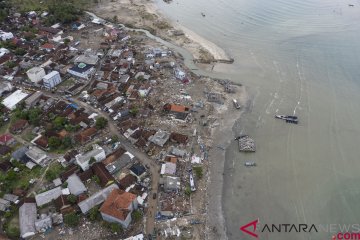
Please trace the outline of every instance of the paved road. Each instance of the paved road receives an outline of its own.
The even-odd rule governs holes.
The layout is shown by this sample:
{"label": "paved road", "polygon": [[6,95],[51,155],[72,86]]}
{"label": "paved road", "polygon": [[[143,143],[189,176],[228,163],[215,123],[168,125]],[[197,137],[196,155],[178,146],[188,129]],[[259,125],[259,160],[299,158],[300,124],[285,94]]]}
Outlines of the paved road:
{"label": "paved road", "polygon": [[96,112],[100,116],[105,117],[108,121],[108,126],[111,133],[117,135],[120,141],[123,148],[131,153],[138,158],[141,163],[145,165],[149,166],[149,170],[151,174],[151,178],[152,180],[151,185],[152,191],[148,198],[148,210],[146,214],[146,227],[145,231],[147,234],[153,232],[155,224],[155,217],[157,205],[157,199],[153,199],[152,193],[158,192],[158,188],[160,176],[159,172],[160,170],[160,166],[156,164],[154,160],[150,159],[146,154],[133,146],[119,131],[116,125],[113,120],[109,116],[109,115],[77,99],[72,99],[76,104],[91,112]]}

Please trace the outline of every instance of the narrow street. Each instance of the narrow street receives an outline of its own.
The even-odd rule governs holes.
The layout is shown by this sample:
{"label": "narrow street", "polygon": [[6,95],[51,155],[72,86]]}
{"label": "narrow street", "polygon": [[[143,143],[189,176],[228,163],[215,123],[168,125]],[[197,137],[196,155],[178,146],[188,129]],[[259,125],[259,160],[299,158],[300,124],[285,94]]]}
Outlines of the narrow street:
{"label": "narrow street", "polygon": [[144,165],[149,167],[150,172],[152,181],[151,182],[151,187],[152,191],[150,193],[148,197],[148,210],[145,215],[146,219],[146,226],[145,230],[146,234],[152,233],[154,229],[155,223],[155,218],[157,206],[157,198],[153,200],[153,193],[158,193],[158,188],[160,177],[160,166],[155,163],[152,159],[143,152],[136,148],[120,133],[112,119],[105,113],[77,99],[72,99],[78,106],[83,108],[91,112],[96,112],[100,116],[105,117],[108,121],[108,126],[111,133],[117,135],[121,144],[123,148],[131,153]]}

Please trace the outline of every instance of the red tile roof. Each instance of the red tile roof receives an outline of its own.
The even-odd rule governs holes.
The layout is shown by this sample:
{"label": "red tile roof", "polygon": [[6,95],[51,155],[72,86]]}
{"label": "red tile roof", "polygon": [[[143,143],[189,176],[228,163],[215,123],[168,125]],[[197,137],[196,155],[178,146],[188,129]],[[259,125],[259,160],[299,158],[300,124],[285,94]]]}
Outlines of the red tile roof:
{"label": "red tile roof", "polygon": [[129,207],[136,198],[136,195],[118,189],[114,189],[110,194],[100,209],[100,212],[111,216],[120,220],[124,221],[130,212]]}
{"label": "red tile roof", "polygon": [[13,138],[11,134],[4,134],[0,136],[0,142],[1,144],[5,144],[13,139]]}

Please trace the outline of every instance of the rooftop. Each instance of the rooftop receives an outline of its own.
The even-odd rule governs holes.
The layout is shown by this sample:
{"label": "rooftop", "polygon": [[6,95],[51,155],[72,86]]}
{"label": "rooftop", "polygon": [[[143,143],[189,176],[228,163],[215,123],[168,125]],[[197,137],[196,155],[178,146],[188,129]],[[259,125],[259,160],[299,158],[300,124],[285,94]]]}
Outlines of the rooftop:
{"label": "rooftop", "polygon": [[136,195],[133,194],[128,192],[124,192],[123,190],[115,189],[114,188],[100,209],[100,212],[121,220],[125,220],[130,212],[128,208],[136,198]]}

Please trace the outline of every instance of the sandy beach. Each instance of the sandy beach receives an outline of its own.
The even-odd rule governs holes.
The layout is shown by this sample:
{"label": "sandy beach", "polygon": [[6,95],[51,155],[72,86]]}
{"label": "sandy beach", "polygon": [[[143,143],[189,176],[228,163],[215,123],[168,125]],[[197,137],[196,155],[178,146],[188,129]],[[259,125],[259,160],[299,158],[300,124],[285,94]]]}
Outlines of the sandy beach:
{"label": "sandy beach", "polygon": [[172,21],[161,14],[159,10],[156,6],[155,2],[142,0],[120,0],[114,1],[108,0],[104,0],[91,10],[99,16],[105,19],[113,20],[116,16],[117,21],[125,24],[131,27],[146,29],[158,36],[175,44],[184,48],[193,54],[195,60],[199,62],[210,63],[220,61],[232,61],[231,57],[221,48],[215,44],[207,40],[199,35],[176,22]]}
{"label": "sandy beach", "polygon": [[[206,233],[207,231],[206,239],[212,240],[216,240],[220,239],[225,240],[227,239],[226,232],[226,227],[222,204],[223,202],[224,173],[224,169],[226,157],[226,151],[221,148],[226,149],[234,139],[233,127],[235,123],[241,116],[244,110],[238,111],[233,111],[232,99],[228,98],[225,106],[218,108],[219,122],[219,127],[213,130],[212,134],[212,139],[214,139],[213,146],[209,153],[209,168],[207,190],[208,201],[207,208],[207,226]],[[236,94],[237,99],[242,106],[246,106],[249,98],[245,87],[241,87]]]}

